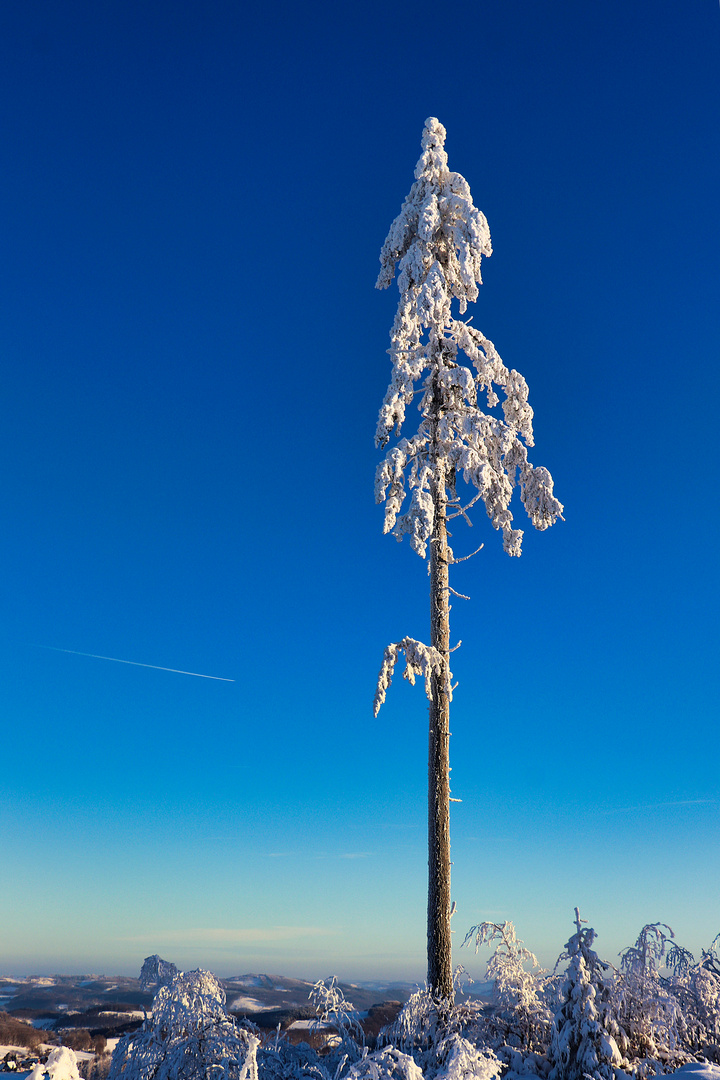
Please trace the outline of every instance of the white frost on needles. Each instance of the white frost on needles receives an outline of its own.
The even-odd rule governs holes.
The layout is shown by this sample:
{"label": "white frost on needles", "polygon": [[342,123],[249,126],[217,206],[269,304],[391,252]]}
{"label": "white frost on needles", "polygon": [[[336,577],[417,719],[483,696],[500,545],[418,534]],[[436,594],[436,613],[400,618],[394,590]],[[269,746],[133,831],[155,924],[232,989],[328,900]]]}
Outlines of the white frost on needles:
{"label": "white frost on needles", "polygon": [[[432,695],[431,686],[431,677],[433,673],[440,675],[443,670],[443,658],[441,653],[436,649],[412,638],[406,637],[399,642],[388,645],[385,649],[383,662],[379,675],[374,701],[374,715],[377,716],[386,699],[386,692],[390,684],[400,651],[405,651],[406,666],[402,676],[413,685],[418,674],[424,678],[426,694],[430,701]],[[451,672],[447,670],[447,692],[450,700],[452,700]]]}
{"label": "white frost on needles", "polygon": [[[433,505],[430,489],[434,463],[443,460],[453,496],[456,473],[478,491],[461,513],[481,497],[493,526],[503,532],[505,552],[519,557],[523,532],[513,528],[510,503],[514,487],[519,486],[523,504],[535,528],[544,530],[562,516],[563,505],[553,496],[553,481],[547,469],[530,464],[526,448],[534,445],[527,383],[517,371],[506,368],[492,343],[478,330],[452,314],[452,301],[457,299],[460,316],[477,299],[482,257],[492,253],[489,229],[484,215],[474,207],[468,184],[460,174],[449,171],[444,146],[446,131],[436,118],[428,118],[422,135],[422,153],[415,171],[415,181],[383,245],[377,288],[387,288],[397,271],[400,300],[391,335],[392,379],[379,414],[375,443],[385,448],[394,429],[399,436],[406,407],[419,392],[422,421],[416,434],[391,448],[377,470],[376,502],[385,502],[384,532],[392,532],[399,541],[407,532],[412,548],[423,558],[433,526]],[[436,444],[430,446],[434,387],[441,388],[442,398]],[[501,418],[478,408],[478,393],[484,393],[490,410],[500,402],[495,386],[504,394]],[[457,362],[461,350],[476,370]],[[408,488],[411,494],[408,508],[401,514]]]}

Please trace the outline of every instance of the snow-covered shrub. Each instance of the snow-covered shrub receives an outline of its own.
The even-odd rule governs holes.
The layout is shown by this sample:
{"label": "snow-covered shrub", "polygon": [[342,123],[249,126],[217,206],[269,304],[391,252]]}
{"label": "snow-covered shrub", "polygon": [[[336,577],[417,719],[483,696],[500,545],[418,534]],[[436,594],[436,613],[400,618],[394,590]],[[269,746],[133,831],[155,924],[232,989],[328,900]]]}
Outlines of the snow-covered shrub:
{"label": "snow-covered shrub", "polygon": [[423,1073],[412,1057],[393,1046],[387,1046],[370,1054],[364,1055],[359,1062],[351,1066],[344,1080],[423,1080]]}
{"label": "snow-covered shrub", "polygon": [[668,945],[674,934],[670,927],[660,922],[643,926],[634,945],[622,951],[620,958],[621,971],[615,987],[615,1006],[617,1018],[626,1040],[625,1051],[635,1073],[641,1077],[674,1069],[688,1060],[690,1056],[687,1050],[687,1023],[670,979],[660,977],[660,967],[667,956],[680,971],[687,967],[689,954],[684,950]]}
{"label": "snow-covered shrub", "polygon": [[485,1047],[481,1049],[459,1034],[454,1033],[443,1039],[438,1048],[437,1063],[434,1073],[426,1073],[426,1077],[433,1075],[436,1079],[445,1078],[449,1080],[498,1080],[503,1071],[503,1064],[491,1049]]}
{"label": "snow-covered shrub", "polygon": [[701,960],[695,964],[692,955],[685,950],[678,956],[679,950],[671,949],[666,962],[673,972],[672,989],[681,1007],[686,1026],[685,1039],[687,1048],[693,1052],[716,1060],[720,1059],[720,972],[720,958],[718,954],[719,935],[711,944],[708,950],[702,950]]}
{"label": "snow-covered shrub", "polygon": [[[447,999],[436,996],[427,988],[415,992],[404,1006],[395,1021],[380,1034],[379,1041],[385,1040],[403,1054],[413,1059],[427,1079],[448,1075],[460,1080],[467,1077],[499,1075],[502,1065],[493,1052],[485,1047],[481,1023],[482,1005],[470,999],[449,1004]],[[456,988],[459,971],[455,973]]]}
{"label": "snow-covered shrub", "polygon": [[214,1076],[223,1080],[258,1080],[256,1053],[259,1041],[256,1035],[239,1027],[225,1009],[225,993],[214,976],[205,970],[177,974],[170,984],[160,989],[153,1002],[152,1016],[146,1019],[139,1031],[120,1040],[113,1056],[108,1080],[210,1080]]}
{"label": "snow-covered shrub", "polygon": [[452,1033],[458,1032],[462,1026],[458,1006],[449,1004],[447,999],[435,996],[429,988],[425,987],[414,992],[402,1008],[395,1021],[380,1033],[379,1040],[387,1042],[403,1053],[412,1057],[424,1071],[428,1063],[435,1062],[439,1044]]}
{"label": "snow-covered shrub", "polygon": [[364,1034],[358,1013],[350,1002],[345,997],[336,977],[332,976],[317,982],[310,992],[309,997],[315,1009],[318,1025],[332,1024],[337,1030],[346,1053],[356,1048],[359,1041],[361,1047],[365,1045]]}
{"label": "snow-covered shrub", "polygon": [[318,1080],[345,1080],[352,1064],[365,1057],[364,1034],[358,1013],[347,999],[333,976],[314,984],[309,996],[316,1012],[317,1026],[330,1024],[337,1030],[339,1038],[319,1052],[305,1042],[292,1044],[279,1027],[273,1039],[265,1043],[257,1052],[258,1069],[261,1080],[297,1080],[302,1077],[314,1077]]}
{"label": "snow-covered shrub", "polygon": [[502,923],[485,922],[470,928],[462,945],[467,945],[474,939],[476,955],[481,945],[497,945],[487,964],[486,980],[493,982],[493,1010],[484,1018],[488,1042],[496,1048],[506,1044],[527,1051],[543,1052],[547,1047],[553,1014],[548,1002],[552,987],[552,978],[539,965],[537,958],[517,938],[514,923],[506,921]]}
{"label": "snow-covered shrub", "polygon": [[[381,1034],[391,1045],[384,1050],[392,1050],[404,1060],[413,1061],[420,1075],[427,1080],[439,1080],[446,1077],[450,1080],[490,1080],[501,1075],[504,1066],[491,1049],[476,1044],[479,1034],[478,1015],[481,1008],[474,1003],[447,1005],[446,999],[439,999],[426,989],[413,994],[393,1024]],[[472,1041],[460,1032],[470,1033],[471,1029],[475,1037]]]}
{"label": "snow-covered shrub", "polygon": [[393,1023],[380,1033],[379,1040],[385,1040],[401,1052],[414,1058],[423,1057],[428,1051],[433,1050],[440,1038],[443,1021],[447,1015],[446,1002],[435,997],[428,988],[416,990],[404,1005]]}
{"label": "snow-covered shrub", "polygon": [[28,1080],[41,1080],[48,1076],[53,1080],[80,1080],[76,1055],[70,1047],[61,1046],[51,1051],[45,1063],[37,1063],[29,1074]]}
{"label": "snow-covered shrub", "polygon": [[553,1020],[548,1058],[550,1063],[550,1080],[614,1080],[624,1062],[617,1041],[621,1035],[612,1010],[613,972],[611,965],[601,961],[592,948],[596,935],[592,928],[584,928],[576,907],[576,932],[567,943],[564,957],[570,960],[561,993],[561,1004]]}
{"label": "snow-covered shrub", "polygon": [[258,1048],[257,1055],[258,1074],[261,1080],[297,1080],[301,1077],[309,1077],[318,1080],[338,1080],[347,1061],[347,1055],[341,1055],[339,1061],[334,1063],[326,1058],[321,1059],[315,1050],[305,1042],[294,1044],[279,1032],[272,1041]]}

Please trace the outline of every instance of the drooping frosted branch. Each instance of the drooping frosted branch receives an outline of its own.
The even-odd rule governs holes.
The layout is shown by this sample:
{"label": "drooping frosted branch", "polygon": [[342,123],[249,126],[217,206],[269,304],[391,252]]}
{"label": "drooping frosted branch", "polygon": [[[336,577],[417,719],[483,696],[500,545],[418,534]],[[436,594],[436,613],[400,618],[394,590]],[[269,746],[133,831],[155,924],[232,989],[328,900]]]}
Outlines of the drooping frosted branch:
{"label": "drooping frosted branch", "polygon": [[406,666],[402,676],[415,686],[416,676],[423,676],[426,694],[429,700],[432,696],[431,685],[432,674],[442,676],[444,668],[448,697],[452,699],[451,673],[443,663],[442,654],[436,649],[412,638],[406,637],[399,642],[388,645],[385,649],[383,663],[379,674],[374,702],[374,713],[376,717],[386,698],[386,692],[389,686],[401,651],[405,653]]}

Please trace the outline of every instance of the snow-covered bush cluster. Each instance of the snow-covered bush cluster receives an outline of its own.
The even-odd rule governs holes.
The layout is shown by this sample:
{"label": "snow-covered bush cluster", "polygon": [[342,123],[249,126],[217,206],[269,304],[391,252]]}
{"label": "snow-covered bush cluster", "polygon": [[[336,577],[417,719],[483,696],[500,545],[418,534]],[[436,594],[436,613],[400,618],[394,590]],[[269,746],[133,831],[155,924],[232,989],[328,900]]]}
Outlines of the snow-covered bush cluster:
{"label": "snow-covered bush cluster", "polygon": [[[293,1043],[278,1030],[265,1040],[250,1021],[238,1022],[226,1012],[224,991],[213,975],[204,971],[180,973],[157,993],[151,1013],[139,1031],[122,1039],[114,1054],[108,1080],[453,1080],[520,1080],[622,1080],[672,1072],[688,1062],[720,1062],[720,958],[717,938],[698,960],[675,942],[672,930],[660,922],[643,927],[634,945],[621,952],[618,967],[600,958],[593,947],[597,936],[575,910],[575,929],[552,973],[541,969],[535,956],[518,939],[512,923],[482,923],[468,931],[464,944],[493,948],[485,976],[492,986],[492,1004],[466,994],[460,987],[462,968],[457,969],[455,1001],[438,999],[427,989],[417,989],[391,1025],[385,1027],[372,1045],[365,1039],[361,1019],[333,977],[315,985],[310,995],[319,1029],[336,1031],[321,1049]],[[65,1080],[72,1052],[63,1048],[55,1080]]]}
{"label": "snow-covered bush cluster", "polygon": [[[691,954],[675,942],[672,930],[662,923],[644,925],[634,945],[621,952],[619,968],[601,958],[593,948],[597,934],[584,924],[575,908],[575,933],[571,936],[552,973],[541,970],[535,957],[518,941],[512,923],[484,923],[470,930],[463,944],[474,942],[476,947],[498,943],[487,965],[487,977],[493,986],[493,1006],[480,1018],[479,1033],[514,1075],[536,1075],[547,1080],[614,1080],[625,1075],[641,1078],[671,1072],[692,1061],[720,1061],[720,960],[717,937],[697,963]],[[556,973],[564,965],[564,976]]]}

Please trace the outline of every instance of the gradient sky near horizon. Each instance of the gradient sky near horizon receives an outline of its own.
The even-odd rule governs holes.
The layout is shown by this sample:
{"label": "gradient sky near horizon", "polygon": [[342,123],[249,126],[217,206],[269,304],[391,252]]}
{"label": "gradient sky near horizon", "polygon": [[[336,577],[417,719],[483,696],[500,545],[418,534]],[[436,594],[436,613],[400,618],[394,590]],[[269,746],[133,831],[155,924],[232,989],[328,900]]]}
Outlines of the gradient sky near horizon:
{"label": "gradient sky near horizon", "polygon": [[[0,375],[2,488],[0,634],[0,974],[95,972],[136,974],[148,953],[225,975],[261,970],[305,977],[424,979],[427,709],[422,689],[396,678],[377,720],[371,711],[375,680],[387,642],[428,635],[427,569],[407,545],[384,536],[373,494],[375,420],[390,374],[386,351],[398,290],[374,291],[380,246],[411,184],[426,116],[445,124],[450,167],[465,176],[494,239],[473,321],[528,380],[535,417],[534,463],[549,467],[567,519],[542,535],[527,528],[522,559],[509,559],[483,513],[454,532],[456,554],[485,549],[455,571],[452,637],[464,641],[454,658],[452,835],[456,941],[478,921],[512,919],[527,945],[551,965],[570,934],[575,905],[597,930],[599,952],[613,961],[646,922],[664,920],[695,954],[720,931],[717,404],[720,393],[720,4],[710,0],[462,0],[444,8],[424,0],[243,4],[226,0],[7,0],[0,9]],[[456,949],[455,959],[480,979],[486,958]]]}

